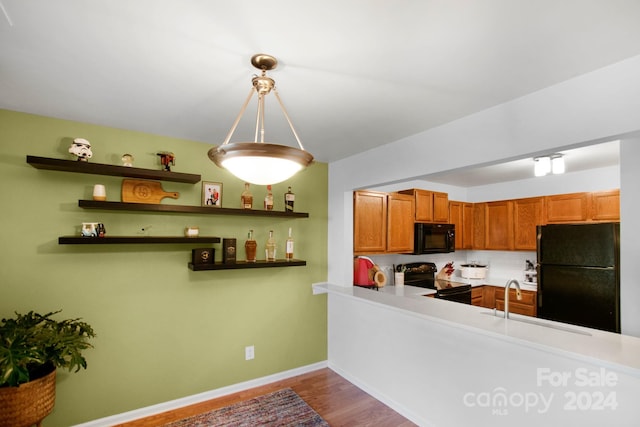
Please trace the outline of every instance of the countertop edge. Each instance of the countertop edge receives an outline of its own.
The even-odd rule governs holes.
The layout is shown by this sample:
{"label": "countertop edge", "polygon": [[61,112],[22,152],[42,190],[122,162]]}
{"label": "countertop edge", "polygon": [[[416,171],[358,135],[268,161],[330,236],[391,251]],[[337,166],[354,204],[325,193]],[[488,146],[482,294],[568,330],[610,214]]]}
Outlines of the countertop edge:
{"label": "countertop edge", "polygon": [[[622,371],[640,378],[640,338],[559,323],[541,319],[511,314],[511,319],[493,316],[490,309],[423,297],[436,291],[409,286],[387,286],[378,291],[359,287],[334,285],[328,282],[312,283],[313,295],[329,294],[356,299],[363,302],[380,306],[448,326],[460,328],[536,349],[546,351],[592,363],[604,364],[609,368]],[[590,336],[555,329],[554,326],[590,333]],[[527,323],[528,320],[532,320],[544,326]]]}

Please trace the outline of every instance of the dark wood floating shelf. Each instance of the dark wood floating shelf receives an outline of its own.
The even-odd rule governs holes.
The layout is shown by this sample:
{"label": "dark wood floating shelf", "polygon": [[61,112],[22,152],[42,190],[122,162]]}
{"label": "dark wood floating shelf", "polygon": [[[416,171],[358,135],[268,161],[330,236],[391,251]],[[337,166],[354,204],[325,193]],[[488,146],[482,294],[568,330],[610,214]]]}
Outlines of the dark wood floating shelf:
{"label": "dark wood floating shelf", "polygon": [[94,237],[66,236],[62,236],[58,238],[58,244],[75,244],[73,245],[84,244],[98,245],[105,244],[163,244],[186,243],[220,243],[220,237],[205,236],[191,237],[152,236],[116,236]]}
{"label": "dark wood floating shelf", "polygon": [[222,208],[195,206],[160,204],[135,203],[86,200],[78,200],[78,206],[82,208],[89,209],[117,210],[134,211],[168,212],[179,213],[209,214],[228,215],[262,216],[275,217],[300,218],[308,218],[310,214],[302,212],[294,212],[255,210],[227,208]]}
{"label": "dark wood floating shelf", "polygon": [[38,169],[64,171],[69,172],[116,176],[124,177],[159,180],[194,184],[201,180],[201,175],[139,168],[79,161],[49,158],[27,155],[26,159],[27,163]]}
{"label": "dark wood floating shelf", "polygon": [[234,264],[226,264],[220,263],[196,265],[192,263],[188,264],[189,268],[194,271],[222,270],[239,269],[262,268],[283,267],[306,266],[306,261],[295,259],[289,261],[282,259],[270,262],[263,260],[258,260],[254,263],[250,263],[245,261],[238,261]]}

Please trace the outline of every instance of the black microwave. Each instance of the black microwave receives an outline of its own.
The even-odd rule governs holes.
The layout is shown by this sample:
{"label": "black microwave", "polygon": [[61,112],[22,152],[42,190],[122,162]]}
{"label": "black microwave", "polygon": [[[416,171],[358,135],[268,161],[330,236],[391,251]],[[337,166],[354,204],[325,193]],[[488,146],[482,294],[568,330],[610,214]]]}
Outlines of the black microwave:
{"label": "black microwave", "polygon": [[414,254],[447,253],[455,251],[455,226],[452,224],[414,223]]}

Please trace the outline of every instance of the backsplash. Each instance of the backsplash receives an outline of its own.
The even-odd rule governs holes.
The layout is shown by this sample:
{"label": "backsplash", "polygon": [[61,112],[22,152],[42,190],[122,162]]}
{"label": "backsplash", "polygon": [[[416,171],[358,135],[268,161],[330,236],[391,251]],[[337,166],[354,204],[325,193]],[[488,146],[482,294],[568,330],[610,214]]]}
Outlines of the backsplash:
{"label": "backsplash", "polygon": [[439,271],[447,263],[453,261],[456,269],[455,275],[459,275],[459,265],[467,263],[474,262],[488,266],[490,275],[508,278],[514,278],[520,281],[524,281],[525,275],[526,261],[529,260],[535,265],[536,261],[536,251],[493,251],[469,250],[443,254],[415,255],[388,254],[386,255],[374,255],[370,256],[374,263],[381,267],[386,272],[391,270],[395,264],[408,263],[426,261],[435,263]]}

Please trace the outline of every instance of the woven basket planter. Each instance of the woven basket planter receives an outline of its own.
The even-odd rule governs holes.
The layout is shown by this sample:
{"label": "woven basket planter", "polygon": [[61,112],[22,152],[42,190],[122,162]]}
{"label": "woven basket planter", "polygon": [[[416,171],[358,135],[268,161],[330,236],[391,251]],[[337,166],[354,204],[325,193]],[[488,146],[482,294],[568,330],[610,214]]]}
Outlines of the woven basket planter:
{"label": "woven basket planter", "polygon": [[0,427],[29,427],[35,424],[39,426],[42,420],[52,411],[55,401],[56,371],[55,367],[50,373],[45,376],[35,380],[22,384],[18,387],[4,387],[0,388]]}

